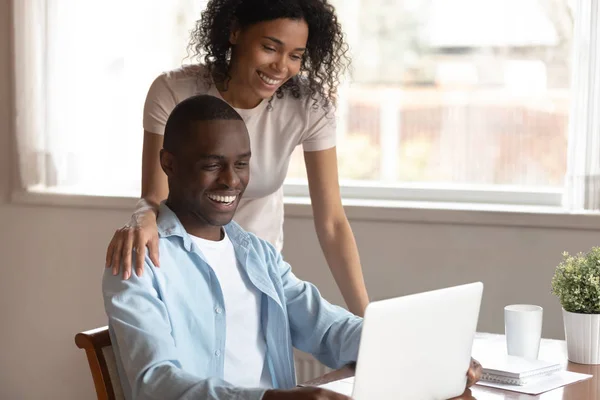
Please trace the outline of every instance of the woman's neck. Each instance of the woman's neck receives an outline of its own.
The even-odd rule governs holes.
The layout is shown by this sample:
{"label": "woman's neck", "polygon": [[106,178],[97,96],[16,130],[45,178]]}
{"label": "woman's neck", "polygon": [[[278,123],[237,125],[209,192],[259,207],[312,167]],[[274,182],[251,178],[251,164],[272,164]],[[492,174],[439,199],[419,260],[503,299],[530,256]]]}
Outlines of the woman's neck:
{"label": "woman's neck", "polygon": [[239,81],[232,76],[231,78],[223,82],[215,81],[216,87],[223,99],[233,107],[240,109],[251,109],[257,107],[261,102],[263,100],[252,93],[248,86]]}

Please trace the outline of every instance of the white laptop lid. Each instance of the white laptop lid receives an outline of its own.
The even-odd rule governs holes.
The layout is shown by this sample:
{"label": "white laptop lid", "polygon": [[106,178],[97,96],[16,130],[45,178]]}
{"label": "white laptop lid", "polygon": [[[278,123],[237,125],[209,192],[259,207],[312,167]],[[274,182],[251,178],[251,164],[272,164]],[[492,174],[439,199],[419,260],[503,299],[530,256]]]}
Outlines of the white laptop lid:
{"label": "white laptop lid", "polygon": [[466,385],[466,373],[469,367],[473,340],[477,325],[483,288],[483,284],[479,282],[375,302],[367,307],[360,345],[353,392],[353,400],[369,400],[376,399],[431,400],[452,398],[463,393]]}

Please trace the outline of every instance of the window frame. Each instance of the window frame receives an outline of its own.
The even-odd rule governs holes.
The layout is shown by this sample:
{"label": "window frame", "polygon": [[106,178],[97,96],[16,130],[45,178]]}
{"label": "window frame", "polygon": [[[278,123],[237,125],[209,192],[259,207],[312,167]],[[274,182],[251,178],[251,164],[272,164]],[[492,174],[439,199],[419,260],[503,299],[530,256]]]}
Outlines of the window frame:
{"label": "window frame", "polygon": [[[407,183],[390,184],[340,180],[340,193],[343,199],[361,200],[436,203],[479,204],[518,206],[560,207],[564,191],[560,188],[527,188],[504,185],[474,185]],[[286,197],[309,197],[308,183],[300,179],[286,179],[283,190]]]}

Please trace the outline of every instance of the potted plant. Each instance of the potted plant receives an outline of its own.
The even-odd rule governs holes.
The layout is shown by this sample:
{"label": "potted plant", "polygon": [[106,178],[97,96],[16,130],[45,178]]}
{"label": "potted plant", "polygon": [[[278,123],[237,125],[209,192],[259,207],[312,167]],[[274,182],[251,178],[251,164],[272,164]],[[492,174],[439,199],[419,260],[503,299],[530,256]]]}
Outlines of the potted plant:
{"label": "potted plant", "polygon": [[552,293],[557,295],[562,306],[565,331],[565,336],[567,343],[568,359],[573,362],[583,364],[600,364],[600,247],[594,247],[588,252],[571,256],[567,252],[563,252],[563,259],[556,269],[552,281]]}

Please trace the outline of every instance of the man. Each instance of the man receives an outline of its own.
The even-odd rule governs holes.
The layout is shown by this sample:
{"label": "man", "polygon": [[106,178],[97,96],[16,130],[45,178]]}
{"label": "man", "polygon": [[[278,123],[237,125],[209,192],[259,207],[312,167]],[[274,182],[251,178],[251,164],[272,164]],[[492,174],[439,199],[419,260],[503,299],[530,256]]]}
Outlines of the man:
{"label": "man", "polygon": [[106,270],[103,281],[104,300],[124,393],[127,399],[260,399],[268,400],[343,399],[348,397],[317,388],[296,388],[292,347],[312,354],[327,366],[337,368],[356,360],[363,319],[325,301],[314,286],[295,277],[290,267],[270,244],[243,230],[231,220],[248,183],[251,148],[245,124],[239,115],[222,100],[207,95],[188,98],[174,109],[167,122],[160,162],[168,178],[169,196],[159,211],[158,219],[161,268],[156,268],[146,256],[144,274],[124,280]]}

